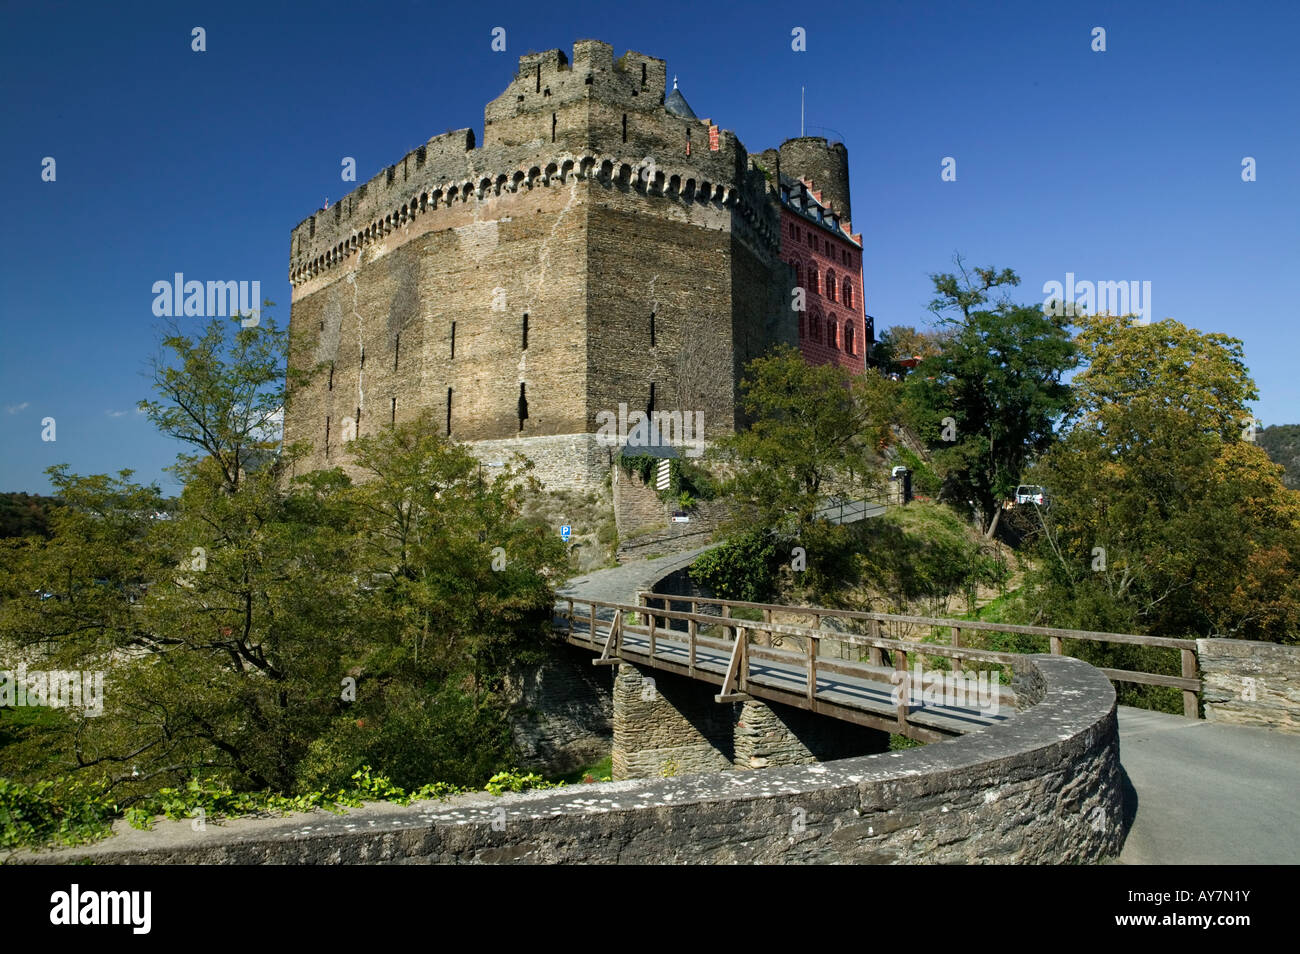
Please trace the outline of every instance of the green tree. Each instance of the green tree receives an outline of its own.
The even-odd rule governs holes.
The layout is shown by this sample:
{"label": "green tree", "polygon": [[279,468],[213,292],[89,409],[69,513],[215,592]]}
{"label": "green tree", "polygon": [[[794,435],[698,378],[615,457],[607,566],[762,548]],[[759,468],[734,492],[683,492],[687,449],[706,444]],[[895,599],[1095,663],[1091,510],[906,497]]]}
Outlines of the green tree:
{"label": "green tree", "polygon": [[[0,541],[0,565],[9,581],[0,614],[0,640],[48,649],[63,668],[108,669],[103,717],[63,720],[41,730],[48,749],[39,774],[74,772],[129,800],[201,774],[225,780],[235,788],[287,791],[322,780],[340,785],[367,760],[404,785],[440,780],[478,785],[510,756],[503,692],[510,671],[550,620],[552,579],[564,560],[558,540],[519,519],[520,470],[481,485],[472,457],[416,424],[356,441],[355,471],[368,479],[357,485],[339,469],[291,476],[304,447],[281,447],[272,420],[286,401],[285,337],[266,314],[254,330],[220,318],[196,336],[168,333],[154,373],[159,399],[142,405],[159,428],[188,447],[174,468],[184,487],[177,501],[164,501],[156,488],[134,484],[129,475],[76,477],[57,467],[50,474],[64,505],[51,514],[53,537]],[[505,564],[494,569],[492,547],[502,546]]]}
{"label": "green tree", "polygon": [[976,276],[945,274],[932,276],[938,296],[931,305],[950,325],[941,351],[908,377],[904,394],[905,418],[931,449],[935,468],[944,478],[942,499],[964,509],[973,505],[986,537],[995,534],[1004,501],[1010,499],[1026,465],[1053,444],[1056,427],[1070,407],[1070,388],[1062,379],[1077,363],[1077,351],[1064,320],[1045,314],[1039,306],[1017,306],[1003,301],[991,309],[981,309],[993,287],[1020,282],[1012,271],[976,268]]}
{"label": "green tree", "polygon": [[874,374],[855,375],[833,365],[810,366],[795,349],[784,347],[749,364],[742,387],[747,426],[719,442],[719,457],[735,471],[725,488],[733,495],[737,514],[735,530],[763,527],[797,539],[814,521],[815,513],[831,492],[867,498],[880,492],[881,452],[887,443],[897,387]]}

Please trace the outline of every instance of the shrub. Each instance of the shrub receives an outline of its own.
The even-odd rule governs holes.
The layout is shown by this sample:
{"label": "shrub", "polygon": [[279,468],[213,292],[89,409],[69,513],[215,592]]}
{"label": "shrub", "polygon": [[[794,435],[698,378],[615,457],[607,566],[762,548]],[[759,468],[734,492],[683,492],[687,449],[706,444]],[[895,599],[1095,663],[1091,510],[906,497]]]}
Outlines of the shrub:
{"label": "shrub", "polygon": [[721,546],[701,555],[690,567],[690,576],[697,584],[708,588],[717,598],[753,602],[765,602],[770,596],[774,585],[777,554],[774,537],[764,531],[752,531],[733,538]]}

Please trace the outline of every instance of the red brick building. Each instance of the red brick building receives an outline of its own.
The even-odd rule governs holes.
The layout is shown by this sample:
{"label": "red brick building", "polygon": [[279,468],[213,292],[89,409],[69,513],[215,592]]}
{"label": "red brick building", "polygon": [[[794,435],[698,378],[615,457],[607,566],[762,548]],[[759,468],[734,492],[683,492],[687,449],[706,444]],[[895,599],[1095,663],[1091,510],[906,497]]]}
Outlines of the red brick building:
{"label": "red brick building", "polygon": [[866,314],[863,297],[862,236],[849,233],[849,225],[815,187],[815,183],[780,175],[781,218],[781,258],[795,267],[796,285],[805,289],[805,310],[799,314],[798,342],[805,359],[814,364],[832,363],[856,372],[864,372],[874,339],[874,320]]}

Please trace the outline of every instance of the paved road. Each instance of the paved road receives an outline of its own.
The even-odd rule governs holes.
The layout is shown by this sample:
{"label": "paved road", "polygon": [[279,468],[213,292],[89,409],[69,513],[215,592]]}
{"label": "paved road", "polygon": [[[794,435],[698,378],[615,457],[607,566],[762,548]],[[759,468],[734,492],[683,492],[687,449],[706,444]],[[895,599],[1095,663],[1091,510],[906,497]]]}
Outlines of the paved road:
{"label": "paved road", "polygon": [[1119,862],[1125,864],[1298,864],[1300,858],[1300,735],[1258,728],[1224,725],[1120,706],[1121,763],[1136,794],[1136,814]]}
{"label": "paved road", "polygon": [[638,590],[650,590],[655,582],[672,572],[688,565],[699,555],[713,546],[709,545],[652,560],[634,560],[620,566],[596,571],[570,580],[557,591],[562,596],[572,595],[604,602],[635,604]]}

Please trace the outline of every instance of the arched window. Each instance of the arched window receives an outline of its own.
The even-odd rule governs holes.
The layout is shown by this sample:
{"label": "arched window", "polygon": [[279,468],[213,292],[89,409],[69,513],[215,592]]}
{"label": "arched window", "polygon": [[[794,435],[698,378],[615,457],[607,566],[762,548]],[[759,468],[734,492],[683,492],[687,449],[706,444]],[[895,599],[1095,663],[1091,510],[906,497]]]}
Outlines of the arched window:
{"label": "arched window", "polygon": [[822,320],[820,314],[814,314],[811,318],[811,337],[813,341],[820,343],[822,339]]}
{"label": "arched window", "polygon": [[845,326],[845,349],[848,354],[852,355],[856,354],[855,349],[855,340],[854,325],[850,323]]}
{"label": "arched window", "polygon": [[838,327],[834,321],[830,321],[828,327],[827,344],[833,349],[838,349]]}
{"label": "arched window", "polygon": [[796,283],[796,287],[803,287],[803,272],[801,264],[795,263]]}
{"label": "arched window", "polygon": [[853,287],[848,277],[843,280],[843,289],[842,300],[847,307],[853,307]]}
{"label": "arched window", "polygon": [[828,298],[832,301],[836,301],[837,285],[835,273],[833,269],[828,271],[826,283],[826,293]]}
{"label": "arched window", "polygon": [[819,276],[818,271],[815,267],[809,265],[808,274],[808,291],[815,294],[820,294]]}

